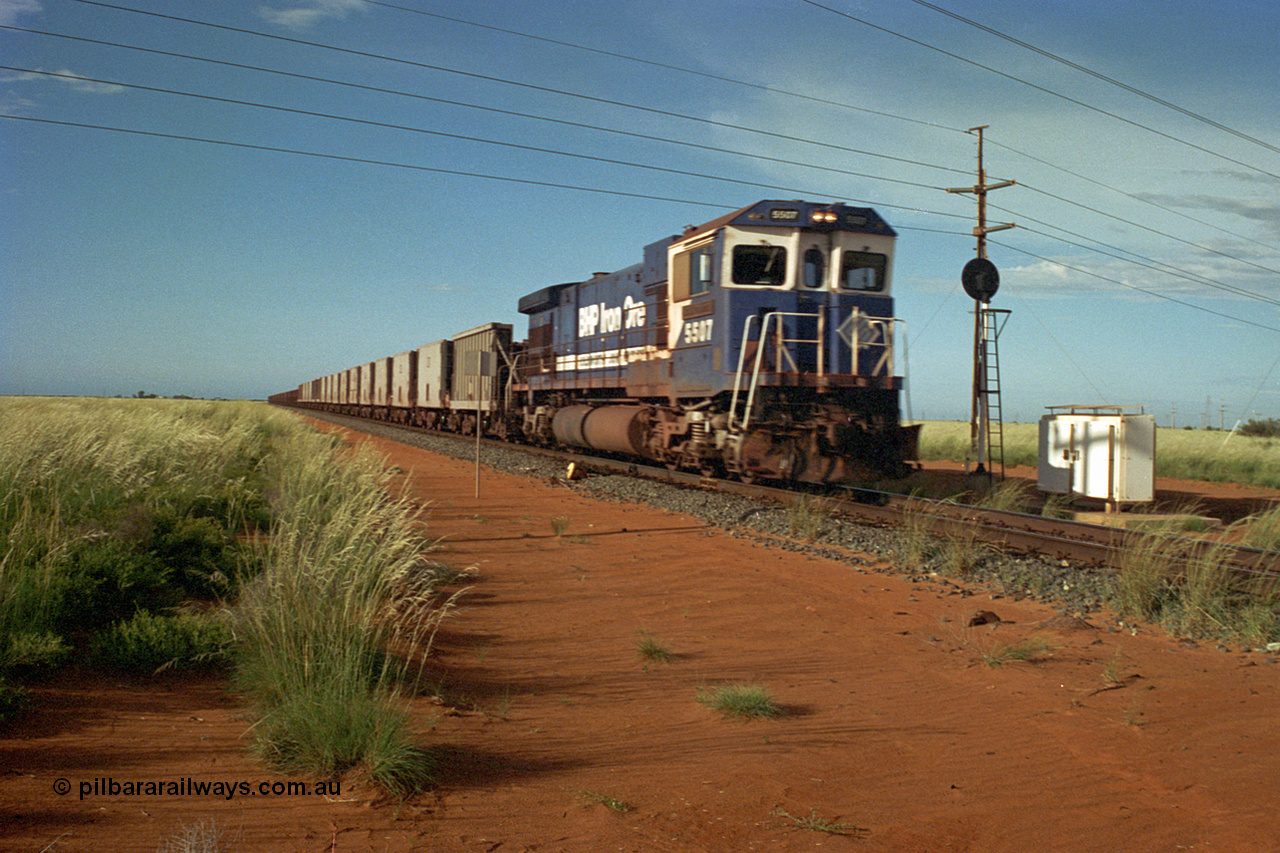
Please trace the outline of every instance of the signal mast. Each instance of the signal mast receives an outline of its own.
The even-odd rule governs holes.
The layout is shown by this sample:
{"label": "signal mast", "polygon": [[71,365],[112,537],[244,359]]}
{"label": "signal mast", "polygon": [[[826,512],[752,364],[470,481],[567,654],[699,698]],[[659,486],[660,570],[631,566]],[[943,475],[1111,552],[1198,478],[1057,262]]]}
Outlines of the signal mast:
{"label": "signal mast", "polygon": [[[1003,448],[997,346],[999,334],[1011,311],[987,308],[999,285],[999,272],[995,265],[987,259],[986,234],[1016,227],[1016,223],[987,225],[987,194],[991,191],[1015,185],[1017,181],[1009,180],[987,185],[983,154],[983,131],[990,126],[984,125],[968,129],[970,133],[977,132],[977,183],[971,187],[946,189],[950,193],[973,193],[978,200],[978,223],[972,232],[977,239],[976,256],[964,266],[960,277],[965,291],[974,301],[973,377],[970,434],[971,438],[969,457],[966,461],[966,473],[992,476],[986,465],[994,462],[994,437],[998,437],[1001,471],[1003,477]],[[993,431],[991,419],[993,408],[997,415],[997,429]],[[970,472],[969,462],[976,462],[976,467]]]}

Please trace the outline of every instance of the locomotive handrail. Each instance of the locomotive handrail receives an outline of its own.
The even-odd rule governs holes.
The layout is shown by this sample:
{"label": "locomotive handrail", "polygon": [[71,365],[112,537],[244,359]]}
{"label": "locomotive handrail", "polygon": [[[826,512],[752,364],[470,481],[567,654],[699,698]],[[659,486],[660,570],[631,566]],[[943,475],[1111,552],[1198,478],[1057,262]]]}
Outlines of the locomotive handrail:
{"label": "locomotive handrail", "polygon": [[744,320],[743,333],[739,350],[739,361],[734,381],[734,387],[731,398],[730,413],[731,424],[737,420],[737,404],[743,371],[745,365],[746,345],[752,323],[760,318],[755,315],[749,315]]}
{"label": "locomotive handrail", "polygon": [[[821,310],[815,313],[771,311],[763,315],[750,315],[745,318],[730,408],[731,421],[744,431],[750,424],[764,359],[764,344],[770,333],[770,323],[774,323],[775,355],[778,371],[781,372],[781,361],[785,357],[793,372],[801,372],[788,344],[812,344],[816,346],[816,376],[826,376],[826,310]],[[893,375],[894,363],[893,326],[903,322],[897,318],[866,317],[856,306],[838,330],[850,348],[850,374],[857,375],[858,351],[864,347],[881,347],[882,353],[870,371],[870,376]],[[742,392],[746,363],[746,352],[752,325],[758,321],[761,325],[749,387],[745,388],[747,397],[740,425],[738,421],[738,402]],[[816,318],[818,327],[816,339],[784,337],[784,317]],[[873,330],[869,335],[858,334],[862,327]],[[839,360],[836,356],[837,372]]]}
{"label": "locomotive handrail", "polygon": [[[776,330],[775,355],[779,362],[784,355],[790,363],[794,372],[799,372],[799,367],[786,344],[815,344],[817,348],[817,375],[825,376],[824,352],[825,328],[825,314],[821,312],[814,314],[810,313],[773,311],[766,314],[762,318],[752,315],[745,318],[742,344],[739,349],[739,366],[735,378],[735,384],[730,407],[731,417],[736,418],[737,404],[745,362],[746,345],[752,321],[760,319],[762,323],[758,341],[763,344],[769,333],[769,322],[775,321]],[[818,334],[816,339],[785,338],[782,317],[798,317],[796,318],[816,317],[818,322]],[[751,382],[748,392],[741,428],[745,430],[749,426],[754,405],[755,392],[759,382],[765,347],[761,345],[756,350]]]}

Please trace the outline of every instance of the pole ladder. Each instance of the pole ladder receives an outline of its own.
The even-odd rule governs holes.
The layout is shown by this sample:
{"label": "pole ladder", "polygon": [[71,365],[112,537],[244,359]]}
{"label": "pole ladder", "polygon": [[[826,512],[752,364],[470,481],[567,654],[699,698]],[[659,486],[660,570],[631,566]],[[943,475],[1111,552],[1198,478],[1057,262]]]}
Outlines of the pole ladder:
{"label": "pole ladder", "polygon": [[1010,310],[985,308],[980,310],[982,314],[979,358],[982,364],[981,376],[982,380],[979,395],[982,402],[981,418],[984,422],[987,470],[993,475],[998,461],[1001,479],[1005,477],[1005,464],[1003,434],[1003,422],[1000,379],[998,338],[1009,315]]}

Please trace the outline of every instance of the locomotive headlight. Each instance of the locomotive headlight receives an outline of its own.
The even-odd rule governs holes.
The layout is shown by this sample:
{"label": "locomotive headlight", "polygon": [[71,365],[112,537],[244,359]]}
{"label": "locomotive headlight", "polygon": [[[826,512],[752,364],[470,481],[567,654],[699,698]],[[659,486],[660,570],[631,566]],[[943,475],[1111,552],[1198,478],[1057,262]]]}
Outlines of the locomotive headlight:
{"label": "locomotive headlight", "polygon": [[838,218],[836,213],[832,211],[814,210],[811,215],[811,220],[815,223],[829,223],[834,224]]}

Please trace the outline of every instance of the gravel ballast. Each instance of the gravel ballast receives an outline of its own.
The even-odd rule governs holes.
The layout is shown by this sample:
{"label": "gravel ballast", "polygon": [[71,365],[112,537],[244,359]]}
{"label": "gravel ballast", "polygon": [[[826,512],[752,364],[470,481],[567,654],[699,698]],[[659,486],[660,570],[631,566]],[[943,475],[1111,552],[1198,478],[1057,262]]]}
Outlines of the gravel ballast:
{"label": "gravel ballast", "polygon": [[[639,503],[699,518],[735,536],[750,536],[763,540],[771,546],[846,563],[862,571],[880,571],[934,583],[945,582],[956,596],[982,594],[986,597],[1031,598],[1053,604],[1066,614],[1083,615],[1101,609],[1107,589],[1107,578],[1104,572],[1043,556],[1002,553],[988,548],[977,548],[969,555],[961,584],[948,581],[946,543],[940,540],[931,547],[925,547],[916,567],[906,567],[907,536],[901,529],[874,526],[825,517],[812,541],[797,539],[786,508],[768,502],[616,474],[588,474],[572,481],[565,480],[565,464],[513,447],[485,445],[481,451],[481,465],[521,476],[556,482],[575,491],[601,499]],[[324,413],[308,412],[309,416],[447,456],[469,460],[474,459],[475,444],[452,437],[415,432],[389,425]]]}

